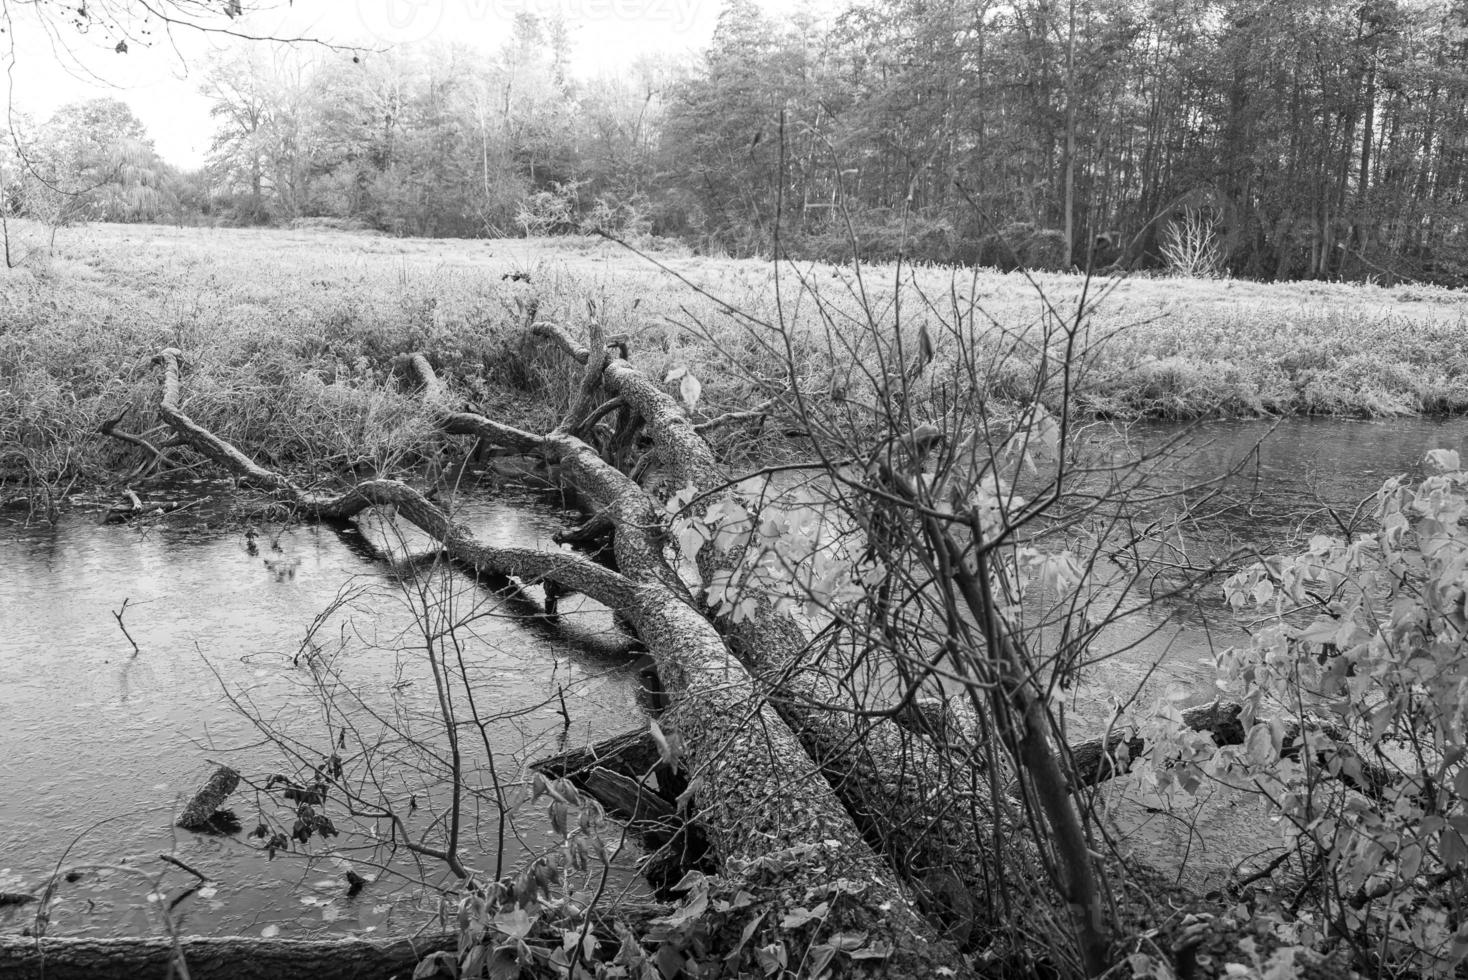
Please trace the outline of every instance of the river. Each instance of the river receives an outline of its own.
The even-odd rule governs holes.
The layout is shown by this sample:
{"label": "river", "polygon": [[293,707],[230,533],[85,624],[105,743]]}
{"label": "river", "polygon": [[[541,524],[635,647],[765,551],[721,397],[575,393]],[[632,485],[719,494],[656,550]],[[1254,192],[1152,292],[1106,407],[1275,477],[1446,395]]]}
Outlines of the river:
{"label": "river", "polygon": [[[155,521],[99,526],[96,513],[72,513],[56,525],[0,526],[0,882],[0,892],[32,891],[58,867],[106,863],[166,874],[169,901],[194,880],[157,857],[166,851],[216,880],[209,892],[192,896],[176,909],[186,933],[299,935],[322,931],[411,932],[437,900],[416,883],[449,884],[439,864],[384,847],[385,821],[353,820],[328,808],[342,835],[270,857],[255,838],[193,834],[173,829],[173,818],[218,762],[255,776],[279,773],[300,781],[304,767],[338,753],[361,792],[393,801],[416,833],[443,814],[449,799],[434,771],[440,763],[408,748],[403,733],[444,742],[433,675],[427,666],[425,634],[459,641],[440,644],[452,672],[462,652],[513,814],[505,867],[552,844],[544,808],[523,803],[523,764],[532,757],[624,730],[637,722],[636,677],[605,609],[569,599],[561,628],[519,618],[505,600],[464,577],[401,560],[426,551],[425,542],[374,517],[362,522],[362,535],[260,520],[244,527],[205,506]],[[157,910],[144,880],[124,873],[89,873],[62,887],[49,930],[54,934],[135,935],[158,932]],[[505,501],[482,495],[465,499],[455,515],[488,542],[546,546],[571,517],[525,495]],[[499,824],[491,788],[466,808],[466,863],[493,872]],[[229,802],[249,832],[262,818],[289,834],[293,813],[244,786]],[[492,780],[476,730],[465,729],[466,781],[489,788]],[[349,898],[343,877],[349,857],[383,865],[359,895]],[[23,928],[36,905],[0,910],[0,930]],[[630,852],[618,861],[613,884],[628,885],[635,878]],[[247,713],[280,733],[289,752],[267,740]],[[426,772],[406,777],[388,771],[393,761]],[[329,710],[320,694],[330,688],[337,697]]]}
{"label": "river", "polygon": [[[340,819],[342,836],[270,857],[255,838],[190,834],[171,827],[181,804],[218,762],[248,773],[300,776],[306,766],[338,753],[352,777],[401,809],[408,797],[413,831],[442,816],[447,800],[431,759],[404,748],[402,733],[427,737],[440,730],[436,689],[424,652],[426,635],[457,640],[487,731],[513,820],[505,865],[553,844],[542,808],[524,804],[523,763],[558,746],[608,735],[638,724],[637,681],[607,612],[586,601],[573,608],[562,629],[518,617],[512,603],[457,574],[433,573],[405,560],[427,546],[377,517],[363,521],[361,534],[257,520],[248,538],[238,517],[204,506],[163,519],[101,526],[95,513],[73,512],[54,526],[27,524],[12,512],[0,535],[0,893],[35,889],[58,867],[103,864],[166,874],[165,901],[192,884],[191,876],[158,860],[165,851],[211,876],[215,885],[182,901],[175,911],[186,933],[304,935],[325,932],[399,932],[417,927],[437,894],[420,886],[450,884],[441,868],[384,847],[382,821]],[[1188,447],[1159,468],[1157,480],[1181,487],[1235,470],[1205,522],[1189,531],[1210,556],[1242,544],[1267,550],[1326,520],[1323,502],[1348,510],[1392,475],[1418,476],[1423,455],[1434,447],[1466,450],[1462,420],[1406,419],[1368,422],[1298,419],[1271,426],[1257,422],[1135,427],[1128,437],[1143,450],[1181,438]],[[1149,683],[1184,688],[1192,701],[1208,695],[1212,649],[1239,633],[1216,599],[1148,610],[1105,634],[1095,655],[1100,688],[1083,699],[1093,707],[1136,688],[1159,659],[1164,667]],[[158,910],[141,878],[93,871],[61,887],[49,931],[60,934],[120,935],[157,933]],[[464,495],[456,516],[492,543],[547,546],[571,516],[527,494]],[[489,790],[468,811],[466,858],[473,867],[492,871],[500,819]],[[231,801],[246,828],[283,817],[280,805],[247,788]],[[349,897],[343,879],[348,857],[381,865],[365,890]],[[465,746],[468,781],[487,788],[492,776],[478,744]],[[0,911],[0,930],[23,928],[35,905]],[[625,854],[612,875],[617,887],[634,887],[633,855]],[[392,753],[424,774],[386,778]],[[275,730],[289,751],[264,736]]]}

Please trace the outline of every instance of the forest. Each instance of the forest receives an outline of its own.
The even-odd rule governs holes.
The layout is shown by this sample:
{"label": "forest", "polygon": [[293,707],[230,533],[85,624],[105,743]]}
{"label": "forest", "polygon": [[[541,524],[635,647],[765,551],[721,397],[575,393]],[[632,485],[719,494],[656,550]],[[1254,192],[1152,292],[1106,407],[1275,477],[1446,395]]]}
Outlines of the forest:
{"label": "forest", "polygon": [[709,49],[696,59],[646,56],[621,71],[577,78],[564,21],[521,12],[494,53],[447,41],[371,52],[254,44],[219,53],[199,73],[218,129],[206,168],[182,173],[159,160],[127,106],[102,100],[35,121],[16,115],[3,175],[7,210],[58,223],[78,218],[284,226],[307,220],[339,221],[396,235],[486,237],[598,230],[624,237],[676,239],[708,254],[916,261],[1052,269],[1185,265],[1257,280],[1323,279],[1461,285],[1468,270],[1468,7],[1448,0],[1310,0],[1303,2],[1184,0],[865,0],[826,15],[769,12],[749,0],[728,0]]}

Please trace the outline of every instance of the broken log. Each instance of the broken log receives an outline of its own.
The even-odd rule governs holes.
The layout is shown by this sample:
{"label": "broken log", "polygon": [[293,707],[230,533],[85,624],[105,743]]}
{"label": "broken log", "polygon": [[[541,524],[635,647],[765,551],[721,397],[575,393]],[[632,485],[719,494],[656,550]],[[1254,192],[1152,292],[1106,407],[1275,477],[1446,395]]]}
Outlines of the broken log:
{"label": "broken log", "polygon": [[213,821],[222,804],[236,789],[240,781],[239,774],[231,767],[220,765],[195,794],[177,820],[177,826],[186,830],[207,832],[214,829]]}
{"label": "broken log", "polygon": [[588,792],[616,815],[620,816],[641,833],[638,825],[652,825],[667,833],[676,827],[676,810],[674,804],[640,782],[624,775],[601,767],[593,767],[584,774],[581,781]]}
{"label": "broken log", "polygon": [[529,768],[552,778],[568,778],[580,789],[590,794],[612,814],[628,822],[631,829],[646,839],[668,838],[681,822],[661,783],[655,788],[649,785],[649,777],[659,770],[667,771],[660,761],[656,745],[648,729],[638,729],[586,746],[578,747],[532,762]]}
{"label": "broken log", "polygon": [[656,769],[661,763],[656,745],[647,728],[639,728],[589,745],[576,747],[533,761],[529,768],[553,778],[573,777],[595,767],[601,767],[634,779],[639,779]]}
{"label": "broken log", "polygon": [[[357,938],[312,940],[268,939],[248,937],[182,937],[178,943],[192,980],[384,980],[411,977],[418,961],[435,951],[457,949],[455,935],[435,935],[421,938],[375,941]],[[161,979],[174,974],[175,946],[167,937],[109,939],[0,936],[0,976],[16,980],[102,980],[109,978]]]}

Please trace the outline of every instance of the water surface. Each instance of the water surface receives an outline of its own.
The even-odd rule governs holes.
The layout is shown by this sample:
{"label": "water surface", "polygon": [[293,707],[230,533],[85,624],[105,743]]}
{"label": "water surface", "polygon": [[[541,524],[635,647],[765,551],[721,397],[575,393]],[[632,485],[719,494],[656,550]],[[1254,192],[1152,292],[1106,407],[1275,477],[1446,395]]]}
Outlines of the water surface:
{"label": "water surface", "polygon": [[[441,863],[386,846],[387,821],[352,818],[330,802],[325,810],[343,834],[270,858],[257,838],[195,835],[171,827],[177,811],[217,763],[228,763],[259,782],[276,773],[304,781],[311,766],[338,754],[357,792],[391,802],[415,834],[444,815],[448,795],[434,775],[448,755],[437,688],[425,653],[431,636],[446,670],[466,672],[477,695],[468,705],[458,684],[451,707],[462,723],[465,778],[494,799],[475,714],[483,725],[515,817],[505,855],[498,855],[499,810],[483,800],[466,805],[465,860],[484,872],[552,845],[542,807],[523,807],[523,763],[562,744],[594,740],[635,723],[635,679],[605,610],[573,602],[563,630],[522,618],[513,603],[461,575],[383,559],[423,551],[421,538],[375,516],[361,522],[362,535],[256,521],[252,540],[237,523],[222,531],[194,515],[98,527],[96,514],[72,514],[56,526],[0,527],[0,874],[0,891],[32,890],[59,865],[118,864],[165,877],[168,901],[193,880],[157,858],[167,852],[217,880],[213,894],[192,896],[177,907],[186,931],[194,934],[410,929],[421,924],[420,908],[437,902],[413,882],[448,883]],[[147,879],[110,871],[64,885],[49,928],[54,933],[121,935],[155,933],[159,921]],[[458,513],[486,542],[547,546],[568,517],[524,500],[509,504],[481,498]],[[261,820],[290,832],[290,808],[244,786],[230,802],[249,831]],[[346,857],[360,859],[376,880],[353,899],[345,895]],[[20,929],[32,907],[0,912],[0,928]],[[434,747],[432,755],[405,750],[409,736]]]}
{"label": "water surface", "polygon": [[[376,516],[362,521],[360,534],[256,520],[251,541],[240,522],[205,512],[99,527],[95,514],[73,513],[56,526],[0,526],[0,891],[32,890],[60,866],[105,864],[140,869],[146,880],[122,872],[90,873],[62,887],[50,929],[56,934],[154,934],[159,922],[150,882],[162,873],[168,902],[192,883],[189,875],[158,860],[166,852],[216,879],[215,891],[186,898],[175,910],[189,933],[403,931],[417,928],[437,898],[416,883],[447,884],[441,864],[386,847],[387,823],[327,809],[344,834],[270,859],[257,838],[192,835],[171,827],[182,802],[218,762],[231,764],[259,781],[277,773],[294,778],[337,753],[355,787],[398,808],[415,834],[444,814],[445,792],[434,771],[447,755],[437,687],[424,652],[429,643],[451,654],[441,666],[467,674],[477,695],[472,706],[455,693],[468,784],[487,788],[498,775],[513,813],[504,855],[496,853],[501,820],[491,792],[466,806],[466,861],[484,871],[552,846],[542,807],[523,807],[523,763],[564,743],[592,740],[638,723],[634,677],[606,611],[590,603],[573,604],[564,629],[523,618],[523,608],[477,582],[402,561],[428,549],[424,539]],[[1273,426],[1257,422],[1135,427],[1125,435],[1138,453],[1171,446],[1153,473],[1159,486],[1201,486],[1229,472],[1211,496],[1197,491],[1198,516],[1177,530],[1177,547],[1201,561],[1237,552],[1278,550],[1349,515],[1390,476],[1418,477],[1425,452],[1442,446],[1468,454],[1462,420],[1407,419],[1366,422],[1300,419]],[[1193,702],[1212,696],[1212,652],[1245,637],[1248,624],[1227,614],[1215,583],[1196,601],[1132,602],[1140,612],[1107,630],[1088,653],[1093,663],[1068,699],[1079,732],[1106,721],[1109,698],[1177,691]],[[458,515],[489,543],[546,546],[571,517],[529,499],[470,498]],[[279,801],[247,787],[231,801],[246,827],[285,818]],[[346,858],[364,862],[376,879],[355,899],[345,895]],[[0,911],[0,930],[22,927],[32,908]],[[497,764],[492,775],[472,714],[478,714]],[[402,748],[410,736],[435,748],[431,755]],[[633,881],[625,865],[615,879],[620,888]],[[1115,432],[1092,434],[1114,445]]]}

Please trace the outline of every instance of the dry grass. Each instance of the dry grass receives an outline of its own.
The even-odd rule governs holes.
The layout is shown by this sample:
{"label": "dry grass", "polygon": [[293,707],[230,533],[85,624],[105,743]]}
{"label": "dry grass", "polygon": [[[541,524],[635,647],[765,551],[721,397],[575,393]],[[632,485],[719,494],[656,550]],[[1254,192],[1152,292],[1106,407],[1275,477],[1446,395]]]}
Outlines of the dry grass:
{"label": "dry grass", "polygon": [[[134,461],[131,451],[95,436],[96,424],[132,404],[132,429],[152,425],[156,382],[146,360],[162,346],[180,346],[191,358],[187,408],[200,420],[278,464],[327,476],[350,467],[384,469],[413,465],[432,450],[414,398],[389,375],[392,355],[422,348],[476,405],[531,426],[550,424],[572,383],[557,357],[524,342],[518,304],[535,298],[544,318],[579,325],[593,301],[611,332],[628,335],[638,362],[651,373],[686,364],[705,379],[703,408],[710,413],[746,406],[785,375],[769,324],[788,323],[801,387],[826,392],[833,372],[862,368],[899,321],[905,334],[928,321],[943,355],[946,339],[973,330],[996,338],[995,395],[1022,395],[1034,336],[1073,313],[1084,288],[1094,302],[1102,285],[1066,275],[1024,275],[927,267],[782,266],[778,286],[769,263],[658,253],[657,265],[606,241],[582,239],[476,241],[397,239],[350,231],[217,229],[101,225],[63,231],[54,257],[34,251],[18,270],[0,271],[0,478],[30,496],[76,477],[101,479]],[[1086,317],[1082,403],[1103,415],[1185,417],[1305,412],[1373,415],[1468,409],[1468,357],[1461,351],[1462,297],[1444,290],[1307,284],[1269,285],[1222,280],[1134,279],[1108,287]],[[838,363],[825,342],[831,331],[865,335],[853,365]],[[39,241],[38,229],[12,229],[21,240]]]}

